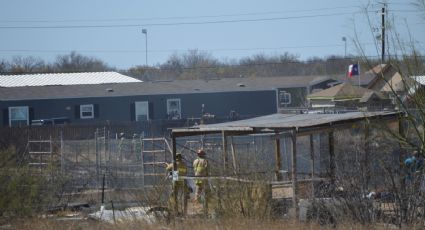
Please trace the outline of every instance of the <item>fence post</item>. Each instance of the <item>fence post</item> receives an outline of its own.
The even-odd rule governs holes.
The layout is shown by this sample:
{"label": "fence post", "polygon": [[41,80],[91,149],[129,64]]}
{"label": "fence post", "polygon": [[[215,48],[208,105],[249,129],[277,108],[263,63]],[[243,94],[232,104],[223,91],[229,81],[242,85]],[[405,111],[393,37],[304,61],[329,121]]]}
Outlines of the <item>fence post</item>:
{"label": "fence post", "polygon": [[334,132],[333,130],[329,132],[328,133],[329,154],[329,162],[330,160],[329,169],[331,181],[332,186],[335,186],[336,178],[336,164],[335,160],[334,141]]}
{"label": "fence post", "polygon": [[[173,173],[177,171],[176,153],[177,149],[176,137],[172,134],[172,147],[173,165]],[[174,214],[177,215],[178,213],[178,207],[177,190],[176,184],[174,181],[174,177],[172,182],[173,186],[173,192],[174,210]]]}
{"label": "fence post", "polygon": [[97,128],[94,135],[95,155],[96,176],[97,182],[99,182],[99,176],[98,155],[97,137],[98,133],[98,130]]}
{"label": "fence post", "polygon": [[227,152],[228,154],[227,147],[227,136],[224,130],[222,132],[222,137],[223,153],[223,163],[224,171],[223,175],[227,175],[227,169],[228,159]]}
{"label": "fence post", "polygon": [[60,133],[60,146],[61,162],[61,171],[63,175],[65,172],[65,164],[64,151],[63,138],[63,134],[61,130]]}
{"label": "fence post", "polygon": [[275,165],[276,169],[275,174],[277,182],[282,180],[282,176],[281,171],[282,171],[281,154],[280,140],[279,133],[277,132],[274,134],[276,135],[275,140]]}
{"label": "fence post", "polygon": [[313,199],[315,195],[314,186],[315,168],[315,160],[314,143],[314,134],[310,134],[309,138],[310,142],[310,155],[311,173],[311,191],[312,197]]}
{"label": "fence post", "polygon": [[298,197],[297,177],[297,135],[296,130],[293,130],[291,135],[292,141],[292,155],[291,159],[292,163],[291,167],[292,187],[293,191],[292,198],[293,207],[295,208],[295,214],[297,219],[299,218],[299,214]]}
{"label": "fence post", "polygon": [[142,186],[144,190],[145,186],[145,177],[144,173],[145,175],[144,162],[144,157],[143,153],[144,147],[144,142],[143,140],[145,135],[143,130],[142,132],[139,139],[140,141],[140,154],[141,166],[142,176],[141,174],[142,178]]}

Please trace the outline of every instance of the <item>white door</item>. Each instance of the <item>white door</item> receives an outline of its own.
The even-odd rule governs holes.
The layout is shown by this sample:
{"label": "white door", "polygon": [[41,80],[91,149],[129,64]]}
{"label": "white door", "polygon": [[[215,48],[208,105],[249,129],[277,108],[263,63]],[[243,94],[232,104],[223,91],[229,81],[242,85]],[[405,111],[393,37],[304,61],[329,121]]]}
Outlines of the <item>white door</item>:
{"label": "white door", "polygon": [[135,117],[136,121],[145,121],[149,119],[149,105],[148,101],[142,101],[138,102],[135,102]]}

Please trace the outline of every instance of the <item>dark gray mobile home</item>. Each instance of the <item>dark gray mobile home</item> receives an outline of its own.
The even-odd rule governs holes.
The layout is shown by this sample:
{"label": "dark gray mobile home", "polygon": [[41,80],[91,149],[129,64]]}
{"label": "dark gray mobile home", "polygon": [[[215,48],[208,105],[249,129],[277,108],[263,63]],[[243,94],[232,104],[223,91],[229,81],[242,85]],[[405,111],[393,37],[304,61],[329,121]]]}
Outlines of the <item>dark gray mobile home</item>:
{"label": "dark gray mobile home", "polygon": [[31,125],[40,120],[58,118],[72,124],[89,124],[110,122],[114,123],[153,120],[176,120],[198,118],[203,114],[209,114],[217,118],[228,118],[234,116],[241,118],[251,117],[275,113],[281,109],[301,109],[307,106],[306,96],[313,88],[324,87],[333,80],[327,77],[307,76],[297,76],[295,77],[244,78],[234,78],[210,80],[187,80],[117,83],[70,85],[0,87],[0,103],[2,127],[13,126]]}

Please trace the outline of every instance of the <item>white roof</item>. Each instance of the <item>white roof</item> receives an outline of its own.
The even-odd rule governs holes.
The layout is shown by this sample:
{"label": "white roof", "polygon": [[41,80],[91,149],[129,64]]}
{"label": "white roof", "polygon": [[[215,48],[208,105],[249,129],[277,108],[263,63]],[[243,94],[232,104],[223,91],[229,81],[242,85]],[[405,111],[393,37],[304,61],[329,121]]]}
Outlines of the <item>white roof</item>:
{"label": "white roof", "polygon": [[37,74],[15,75],[0,75],[0,87],[12,87],[35,86],[60,85],[78,85],[95,84],[118,83],[142,82],[140,80],[120,74],[116,72],[82,72],[80,73],[57,73]]}
{"label": "white roof", "polygon": [[412,78],[416,80],[419,84],[424,85],[425,85],[425,76],[413,76]]}

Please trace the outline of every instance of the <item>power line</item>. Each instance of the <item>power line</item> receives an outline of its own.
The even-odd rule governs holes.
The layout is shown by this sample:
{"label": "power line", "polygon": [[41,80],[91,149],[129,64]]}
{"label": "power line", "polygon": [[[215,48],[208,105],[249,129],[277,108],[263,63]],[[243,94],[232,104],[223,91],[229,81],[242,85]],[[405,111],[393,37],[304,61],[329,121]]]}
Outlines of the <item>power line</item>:
{"label": "power line", "polygon": [[[148,53],[170,53],[175,52],[179,53],[182,52],[186,52],[190,50],[195,50],[203,52],[219,52],[242,51],[249,51],[274,50],[291,49],[314,48],[318,48],[341,47],[345,44],[328,44],[326,45],[313,45],[291,46],[269,47],[263,47],[241,48],[227,48],[205,49],[175,49],[153,50],[148,50]],[[95,50],[88,50],[80,49],[82,50],[72,49],[67,50],[63,49],[58,50],[52,49],[41,50],[39,49],[0,49],[0,53],[8,53],[6,52],[15,53],[23,52],[28,53],[69,53],[75,51],[75,52],[92,53],[139,53],[146,52],[146,50],[136,49],[126,50],[122,50],[118,49],[112,50],[99,49]],[[374,42],[359,44],[363,46],[367,46],[376,45]],[[415,44],[422,45],[422,42],[412,42]],[[413,44],[410,42],[406,42],[402,44]]]}
{"label": "power line", "polygon": [[[0,49],[0,53],[69,53],[74,51],[84,53],[143,53],[147,51],[143,50],[139,50],[135,49],[129,50],[74,50],[76,49],[68,50],[44,50],[22,49]],[[206,49],[194,49],[202,52],[221,52],[244,51],[254,51],[277,50],[292,49],[315,48],[320,48],[341,47],[345,45],[341,44],[335,44],[333,45],[313,45],[295,46],[273,47],[267,47],[245,48],[228,48]],[[192,49],[171,49],[167,50],[148,50],[148,53],[180,53],[188,51]],[[364,43],[361,45],[365,46],[376,45],[373,43]]]}
{"label": "power line", "polygon": [[[331,16],[346,15],[350,13],[345,12],[343,13],[317,14],[313,15],[296,16],[280,17],[264,18],[250,19],[246,19],[224,20],[211,21],[189,22],[179,22],[165,23],[131,24],[125,24],[103,25],[68,25],[46,26],[0,26],[0,29],[68,29],[91,28],[119,28],[142,27],[165,26],[195,25],[215,24],[232,23],[250,22],[271,21],[287,20],[296,19],[310,18],[327,17]],[[360,12],[351,12],[351,14],[356,14]]]}
{"label": "power line", "polygon": [[35,20],[37,19],[29,20],[4,20],[0,21],[0,23],[55,23],[60,22],[58,23],[69,22],[103,22],[126,21],[139,21],[162,20],[174,20],[189,19],[212,18],[230,17],[245,16],[251,16],[266,15],[275,14],[290,13],[309,12],[330,10],[341,9],[352,9],[357,6],[344,6],[342,7],[332,7],[313,9],[294,10],[280,11],[255,12],[248,13],[230,14],[211,15],[195,16],[186,16],[164,17],[137,18],[126,18],[104,19],[74,19],[52,20]]}
{"label": "power line", "polygon": [[388,10],[388,12],[406,12],[421,13],[425,13],[421,10],[414,9],[416,10],[399,9],[401,10]]}
{"label": "power line", "polygon": [[[211,52],[228,51],[242,51],[265,50],[272,50],[287,49],[310,48],[318,48],[337,47],[344,46],[342,45],[337,45],[314,45],[294,46],[272,47],[266,47],[244,48],[228,48],[206,49],[195,49],[201,51]],[[79,52],[102,53],[136,53],[145,52],[145,50],[137,50],[133,49],[129,50],[43,50],[21,49],[0,49],[0,52],[28,52],[51,53],[57,53],[77,51]],[[185,52],[191,49],[170,49],[168,50],[148,50],[149,53],[159,53],[180,52]],[[370,45],[375,43],[367,43]]]}

